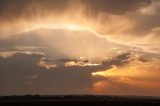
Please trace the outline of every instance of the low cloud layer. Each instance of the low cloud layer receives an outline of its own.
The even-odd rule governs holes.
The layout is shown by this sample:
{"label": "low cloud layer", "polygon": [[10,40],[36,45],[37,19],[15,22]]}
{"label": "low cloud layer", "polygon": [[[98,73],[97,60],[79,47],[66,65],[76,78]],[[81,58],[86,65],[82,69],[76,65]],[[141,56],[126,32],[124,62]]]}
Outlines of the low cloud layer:
{"label": "low cloud layer", "polygon": [[[91,64],[87,65],[88,63],[84,62],[86,65],[82,65],[78,64],[69,66],[62,65],[58,65],[60,61],[52,63],[51,61],[50,65],[56,65],[56,67],[46,67],[43,65],[38,65],[42,60],[48,62],[47,60],[44,60],[45,55],[36,53],[18,53],[18,52],[8,57],[0,57],[0,81],[1,85],[0,92],[1,95],[10,95],[15,94],[19,95],[31,93],[32,94],[38,93],[41,94],[126,94],[149,95],[159,95],[159,89],[158,91],[159,86],[157,84],[159,81],[158,73],[159,68],[158,64],[160,62],[151,60],[146,61],[143,56],[138,55],[134,53],[126,53],[118,55],[110,59],[105,60],[98,65]],[[147,92],[154,89],[155,93]],[[60,63],[65,65],[65,62]],[[149,70],[152,69],[152,71]],[[44,64],[47,65],[49,64]]]}
{"label": "low cloud layer", "polygon": [[92,72],[95,72],[99,70],[106,69],[110,68],[112,64],[115,64],[113,61],[113,63],[109,65],[104,64],[96,66],[95,65],[85,66],[79,66],[79,65],[67,67],[68,66],[64,66],[52,67],[48,68],[41,66],[39,66],[39,62],[41,62],[41,59],[45,56],[41,54],[31,54],[21,53],[17,53],[7,58],[0,57],[0,70],[1,80],[0,78],[1,86],[1,90],[0,94],[2,95],[21,94],[31,93],[50,94],[90,94],[94,93],[93,90],[93,85],[94,81],[91,75]]}

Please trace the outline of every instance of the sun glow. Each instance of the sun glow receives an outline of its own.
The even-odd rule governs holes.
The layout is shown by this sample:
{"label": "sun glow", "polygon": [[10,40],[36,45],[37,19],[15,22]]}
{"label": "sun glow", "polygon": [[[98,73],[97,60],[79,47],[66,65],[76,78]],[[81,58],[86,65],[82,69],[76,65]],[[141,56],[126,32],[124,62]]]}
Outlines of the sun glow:
{"label": "sun glow", "polygon": [[74,31],[80,30],[81,31],[86,30],[88,29],[79,25],[73,24],[50,24],[46,23],[48,24],[41,24],[40,26],[41,28],[52,29],[62,29]]}
{"label": "sun glow", "polygon": [[136,66],[134,67],[129,67],[128,65],[128,68],[125,68],[121,69],[115,66],[112,66],[114,67],[108,70],[101,71],[97,72],[93,72],[92,75],[92,76],[96,76],[109,77],[130,77],[139,76],[137,72]]}
{"label": "sun glow", "polygon": [[79,30],[84,29],[82,27],[75,25],[66,25],[65,27],[69,30],[75,31],[73,30]]}
{"label": "sun glow", "polygon": [[90,27],[88,26],[78,24],[70,23],[62,23],[58,24],[48,23],[41,23],[37,25],[36,25],[38,30],[38,28],[53,29],[62,29],[72,31],[88,31],[92,33],[98,37],[106,39],[113,42],[115,41],[111,39],[110,36],[106,35],[102,35],[100,34],[96,31]]}

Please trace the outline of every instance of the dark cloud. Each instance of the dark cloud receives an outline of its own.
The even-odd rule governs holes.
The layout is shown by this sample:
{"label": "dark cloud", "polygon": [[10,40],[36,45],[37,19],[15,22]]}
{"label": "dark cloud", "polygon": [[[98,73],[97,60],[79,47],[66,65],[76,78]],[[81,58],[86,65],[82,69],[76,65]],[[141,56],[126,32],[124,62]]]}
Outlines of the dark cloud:
{"label": "dark cloud", "polygon": [[[152,3],[152,5],[147,6],[149,7],[144,8],[145,10],[146,8],[145,13],[137,12],[129,14],[128,15],[128,16],[131,20],[132,18],[134,22],[135,20],[135,26],[136,27],[132,28],[131,32],[135,34],[135,36],[144,36],[144,37],[151,33],[155,35],[153,36],[158,36],[158,34],[156,34],[160,31],[155,29],[157,28],[158,29],[160,25],[160,22],[158,21],[160,17],[160,14],[157,12],[160,11],[160,9],[159,7],[158,9],[159,3],[157,0],[157,2],[153,0],[154,4]],[[155,5],[157,3],[158,5]],[[159,37],[154,37],[157,38]]]}
{"label": "dark cloud", "polygon": [[53,12],[54,14],[58,13],[56,14],[61,14],[63,12],[68,8],[70,0],[22,0],[24,1],[20,0],[1,0],[0,3],[0,8],[1,18],[3,19],[7,18],[8,19],[12,19],[21,18],[23,16],[24,16],[23,18],[31,18],[36,17],[40,12],[42,17],[43,15],[43,14],[50,12]]}
{"label": "dark cloud", "polygon": [[[62,14],[67,12],[67,11],[71,6],[76,5],[78,6],[81,5],[85,8],[86,8],[86,13],[95,15],[102,12],[104,13],[121,14],[125,13],[128,11],[133,11],[143,6],[150,4],[151,1],[149,0],[136,0],[132,1],[124,0],[118,1],[120,0],[22,0],[1,0],[0,3],[0,9],[1,19],[7,19],[5,18],[12,19],[21,18],[22,16],[28,20],[28,18],[33,18],[39,15],[42,17],[45,15],[47,15],[49,13],[62,15]],[[68,14],[70,14],[69,11]],[[75,12],[76,14],[76,11]]]}
{"label": "dark cloud", "polygon": [[11,57],[5,58],[6,59],[2,58],[0,60],[0,70],[1,79],[0,77],[1,87],[1,95],[9,95],[13,93],[20,94],[30,93],[53,94],[73,93],[79,93],[78,89],[79,90],[80,90],[80,93],[86,92],[80,89],[90,88],[92,85],[92,80],[87,70],[84,70],[77,67],[70,68],[60,67],[62,68],[52,69],[48,70],[48,69],[41,67],[37,66],[40,60],[43,56],[39,55],[16,54]]}
{"label": "dark cloud", "polygon": [[1,95],[9,95],[13,93],[20,94],[30,93],[51,94],[65,94],[69,93],[74,94],[80,93],[81,94],[89,93],[93,93],[92,90],[94,81],[91,75],[92,72],[95,72],[101,70],[105,70],[111,68],[111,65],[115,65],[120,66],[119,62],[121,61],[121,62],[127,59],[128,55],[129,54],[120,55],[116,57],[118,62],[115,62],[114,58],[112,64],[111,64],[111,60],[108,65],[107,63],[97,66],[69,66],[71,67],[60,66],[48,69],[44,67],[40,67],[38,64],[44,56],[45,55],[37,54],[33,54],[17,53],[12,56],[5,58],[1,57],[0,60],[0,81],[1,85],[0,92]]}
{"label": "dark cloud", "polygon": [[129,59],[131,55],[131,53],[123,53],[125,54],[121,54],[113,58],[110,59],[112,60],[107,60],[103,62],[103,64],[111,66],[112,65],[120,66],[121,65],[126,64],[130,62]]}
{"label": "dark cloud", "polygon": [[119,14],[123,14],[127,12],[134,11],[142,7],[150,4],[151,2],[151,0],[83,0],[81,1],[85,4],[83,5],[86,5],[88,12],[90,12],[94,14],[103,13]]}

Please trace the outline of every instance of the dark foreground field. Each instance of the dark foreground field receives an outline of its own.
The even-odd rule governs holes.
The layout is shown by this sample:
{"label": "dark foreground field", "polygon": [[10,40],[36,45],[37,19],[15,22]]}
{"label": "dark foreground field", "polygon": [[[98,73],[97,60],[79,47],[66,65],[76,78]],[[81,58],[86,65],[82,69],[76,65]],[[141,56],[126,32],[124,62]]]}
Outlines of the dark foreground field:
{"label": "dark foreground field", "polygon": [[147,97],[129,96],[89,96],[91,95],[83,96],[40,96],[38,95],[34,96],[28,95],[26,96],[6,96],[0,97],[0,106],[6,105],[13,106],[43,106],[41,105],[48,106],[48,105],[55,106],[61,106],[65,105],[74,106],[82,106],[80,105],[87,106],[123,106],[160,106],[160,98],[156,97]]}

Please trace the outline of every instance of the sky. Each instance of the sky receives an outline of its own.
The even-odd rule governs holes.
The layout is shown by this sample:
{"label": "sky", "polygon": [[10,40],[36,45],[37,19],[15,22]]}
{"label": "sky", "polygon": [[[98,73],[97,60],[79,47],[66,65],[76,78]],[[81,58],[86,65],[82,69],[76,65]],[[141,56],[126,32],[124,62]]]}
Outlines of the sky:
{"label": "sky", "polygon": [[82,94],[105,95],[130,95],[153,96],[160,96],[160,46],[160,12],[160,0],[0,0],[0,95],[21,95],[30,94],[53,95]]}

